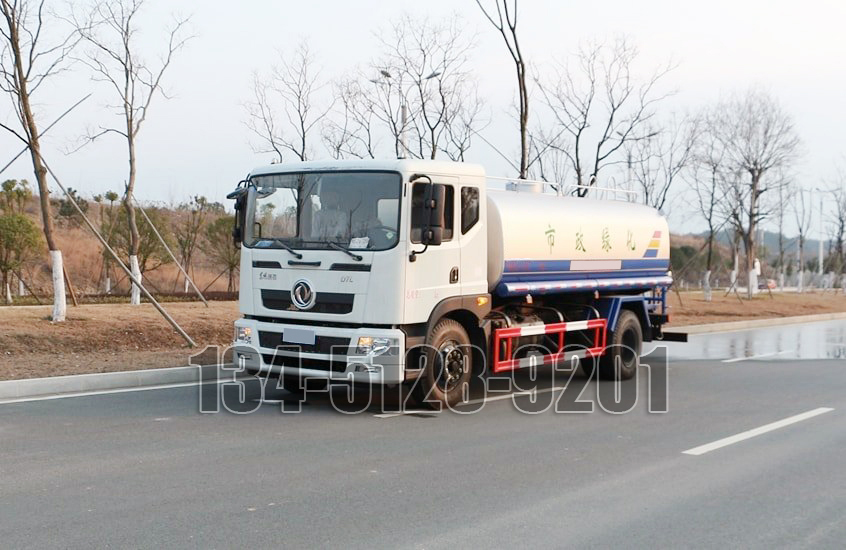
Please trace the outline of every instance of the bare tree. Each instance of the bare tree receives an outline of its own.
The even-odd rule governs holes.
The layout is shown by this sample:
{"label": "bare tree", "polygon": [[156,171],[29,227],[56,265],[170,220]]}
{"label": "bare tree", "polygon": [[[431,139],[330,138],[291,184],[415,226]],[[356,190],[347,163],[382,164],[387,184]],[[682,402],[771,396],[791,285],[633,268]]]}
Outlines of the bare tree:
{"label": "bare tree", "polygon": [[792,203],[795,220],[798,229],[797,264],[797,272],[798,280],[797,284],[798,292],[802,293],[804,290],[804,276],[805,266],[804,253],[807,236],[811,226],[813,209],[811,203],[810,196],[806,201],[805,190],[799,189]]}
{"label": "bare tree", "polygon": [[38,190],[45,239],[50,252],[54,301],[52,316],[53,322],[64,322],[66,313],[66,305],[62,254],[55,240],[53,219],[51,211],[46,167],[43,160],[39,129],[39,118],[33,107],[35,97],[44,82],[64,69],[70,52],[79,40],[75,30],[65,33],[50,44],[47,38],[58,29],[53,20],[45,15],[45,0],[38,2],[26,0],[0,0],[0,11],[3,17],[3,24],[0,28],[2,43],[0,50],[0,88],[12,101],[19,129],[4,124],[0,125],[27,146],[30,155]]}
{"label": "bare tree", "polygon": [[699,124],[697,120],[673,115],[666,124],[646,131],[648,138],[630,141],[626,146],[626,154],[632,180],[639,188],[643,203],[659,210],[664,207],[674,183],[679,180],[682,174],[692,163],[699,134]]}
{"label": "bare tree", "polygon": [[741,187],[734,196],[740,200],[732,206],[736,209],[735,226],[743,240],[746,256],[746,268],[749,275],[748,294],[751,298],[756,290],[757,274],[755,270],[757,229],[759,224],[772,212],[764,200],[768,193],[784,183],[782,178],[773,177],[789,168],[798,156],[801,143],[790,115],[767,92],[752,89],[742,96],[736,96],[721,104],[714,110],[716,134],[725,151],[725,159],[731,171],[743,176],[743,180],[735,183]]}
{"label": "bare tree", "polygon": [[778,231],[778,286],[783,291],[786,274],[786,252],[785,221],[788,209],[794,198],[794,189],[792,183],[788,181],[785,185],[779,186],[776,204],[774,208],[774,214]]}
{"label": "bare tree", "polygon": [[507,0],[494,0],[495,6],[495,11],[485,8],[481,0],[475,0],[487,19],[501,35],[512,59],[516,73],[519,99],[520,155],[520,169],[519,178],[528,179],[530,143],[528,134],[529,112],[529,93],[527,83],[527,66],[519,43],[517,30],[518,18],[518,4],[516,0],[511,3]]}
{"label": "bare tree", "polygon": [[[137,176],[138,162],[136,145],[140,131],[147,118],[153,98],[158,94],[167,97],[163,89],[163,78],[175,55],[185,44],[188,39],[183,32],[187,19],[176,19],[170,29],[166,31],[167,45],[159,62],[155,64],[149,63],[140,57],[137,41],[138,19],[146,0],[106,0],[95,5],[87,23],[77,24],[78,29],[90,48],[85,57],[80,60],[91,69],[94,81],[103,82],[108,86],[119,102],[113,106],[118,112],[122,120],[119,126],[101,126],[98,131],[86,136],[86,143],[113,132],[125,139],[128,155],[128,177],[123,198],[123,203],[129,227],[129,262],[133,274],[140,282],[142,275],[138,259],[140,239],[133,200]],[[140,305],[140,289],[134,283],[131,288],[131,304]]]}
{"label": "bare tree", "polygon": [[720,214],[723,206],[726,175],[724,171],[723,160],[724,152],[719,141],[708,129],[707,124],[708,117],[706,113],[701,118],[705,127],[705,131],[700,137],[694,150],[692,168],[689,173],[692,180],[692,187],[695,192],[698,210],[706,222],[708,227],[706,264],[703,276],[703,287],[706,301],[711,301],[711,277],[713,262],[715,238],[720,225]]}
{"label": "bare tree", "polygon": [[838,182],[834,184],[830,191],[834,210],[833,221],[832,241],[834,261],[833,260],[832,270],[842,275],[846,272],[846,176],[841,172],[838,176]]}
{"label": "bare tree", "polygon": [[231,216],[221,216],[206,226],[203,248],[212,264],[224,269],[218,277],[227,274],[227,292],[235,292],[235,274],[239,271],[240,259],[240,247],[233,246],[232,242],[231,229],[235,219]]}
{"label": "bare tree", "polygon": [[254,149],[260,153],[275,153],[275,162],[283,162],[286,153],[291,153],[300,161],[308,161],[312,152],[311,145],[314,133],[323,119],[332,109],[332,105],[321,105],[317,96],[325,84],[314,67],[315,59],[306,42],[301,42],[289,58],[284,60],[267,75],[256,73],[253,80],[253,100],[245,105],[248,114],[247,127],[264,143]]}
{"label": "bare tree", "polygon": [[[201,236],[201,232],[210,209],[210,204],[204,196],[194,196],[187,202],[178,206],[182,216],[173,224],[173,230],[176,240],[177,248],[179,255],[179,261],[187,275],[192,269],[192,261]],[[185,276],[184,285],[184,292],[188,293],[189,279]],[[179,274],[176,276],[178,282]]]}
{"label": "bare tree", "polygon": [[[471,137],[478,129],[482,102],[475,90],[475,85],[467,68],[469,53],[474,46],[474,37],[468,34],[462,20],[456,17],[439,21],[413,19],[408,15],[393,22],[388,32],[381,33],[379,37],[384,52],[372,67],[378,78],[369,79],[377,88],[373,105],[377,117],[388,129],[394,138],[397,156],[435,159],[440,151],[452,158],[462,158],[471,144]],[[409,145],[406,135],[410,130],[413,136]]]}
{"label": "bare tree", "polygon": [[335,84],[337,101],[332,116],[327,117],[322,134],[324,143],[330,154],[334,159],[349,158],[376,158],[377,139],[375,135],[377,119],[374,113],[376,109],[376,101],[373,95],[361,83],[363,79],[349,77],[341,80]]}
{"label": "bare tree", "polygon": [[460,93],[462,99],[446,116],[446,146],[440,148],[452,161],[464,162],[466,154],[472,144],[472,138],[488,125],[488,121],[484,119],[484,102],[478,94],[478,89],[474,87],[470,90],[469,87]]}
{"label": "bare tree", "polygon": [[638,50],[625,38],[619,37],[612,42],[584,44],[575,56],[575,63],[560,62],[551,82],[536,78],[547,107],[555,124],[547,139],[547,146],[561,152],[571,161],[578,196],[586,196],[604,167],[625,162],[623,151],[635,143],[656,136],[657,130],[650,123],[658,103],[672,93],[660,93],[657,88],[664,76],[673,69],[672,63],[660,67],[643,80],[635,76],[633,67],[638,57]]}

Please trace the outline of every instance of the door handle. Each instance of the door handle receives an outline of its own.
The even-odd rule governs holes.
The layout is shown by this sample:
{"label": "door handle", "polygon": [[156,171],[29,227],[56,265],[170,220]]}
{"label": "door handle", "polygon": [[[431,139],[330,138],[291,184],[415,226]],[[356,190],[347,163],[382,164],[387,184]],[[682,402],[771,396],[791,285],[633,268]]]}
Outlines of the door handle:
{"label": "door handle", "polygon": [[450,277],[449,280],[450,284],[454,284],[458,282],[459,280],[459,268],[457,267],[453,267],[450,273]]}

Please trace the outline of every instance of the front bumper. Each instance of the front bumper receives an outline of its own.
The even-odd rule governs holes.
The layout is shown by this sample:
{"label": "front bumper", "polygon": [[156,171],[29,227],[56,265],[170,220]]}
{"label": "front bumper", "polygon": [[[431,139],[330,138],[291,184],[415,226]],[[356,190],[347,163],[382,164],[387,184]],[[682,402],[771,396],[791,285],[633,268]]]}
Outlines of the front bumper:
{"label": "front bumper", "polygon": [[[234,342],[233,347],[235,364],[241,368],[254,372],[278,375],[333,379],[381,384],[392,384],[404,382],[405,333],[397,329],[369,328],[344,328],[265,322],[248,319],[240,319],[235,322],[235,327],[249,328],[251,332],[249,341],[241,340]],[[390,338],[397,340],[397,346],[391,348],[390,352],[382,355],[356,355],[356,348],[359,337]],[[315,341],[304,344],[286,342],[283,336],[286,331],[313,333]]]}

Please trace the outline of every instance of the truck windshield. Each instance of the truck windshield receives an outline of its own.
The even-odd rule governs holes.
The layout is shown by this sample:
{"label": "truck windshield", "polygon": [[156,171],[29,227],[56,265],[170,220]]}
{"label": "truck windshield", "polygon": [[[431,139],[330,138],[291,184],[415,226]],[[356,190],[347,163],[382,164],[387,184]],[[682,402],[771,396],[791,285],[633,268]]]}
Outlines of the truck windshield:
{"label": "truck windshield", "polygon": [[294,248],[330,248],[329,242],[353,250],[386,250],[396,245],[398,237],[401,178],[399,174],[386,172],[340,172],[334,171],[253,176],[249,182],[256,188],[251,194],[252,203],[248,211],[245,244],[252,247],[273,248],[284,244]]}

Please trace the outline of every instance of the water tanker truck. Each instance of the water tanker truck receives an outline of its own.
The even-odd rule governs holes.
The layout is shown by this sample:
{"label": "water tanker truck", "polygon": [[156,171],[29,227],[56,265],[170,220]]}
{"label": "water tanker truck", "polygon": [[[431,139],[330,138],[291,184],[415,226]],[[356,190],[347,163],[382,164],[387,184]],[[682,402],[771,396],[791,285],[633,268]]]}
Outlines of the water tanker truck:
{"label": "water tanker truck", "polygon": [[662,324],[667,323],[666,292],[672,280],[669,270],[669,233],[666,219],[654,209],[624,200],[583,198],[564,191],[546,192],[543,184],[521,181],[492,184],[481,165],[423,160],[361,160],[279,164],[255,169],[228,197],[235,200],[236,220],[233,236],[241,250],[239,309],[243,316],[235,322],[235,356],[242,369],[273,376],[290,387],[312,377],[365,383],[412,385],[419,398],[451,405],[463,400],[471,378],[579,358],[583,368],[603,378],[626,379],[635,375],[642,342],[660,338]]}

